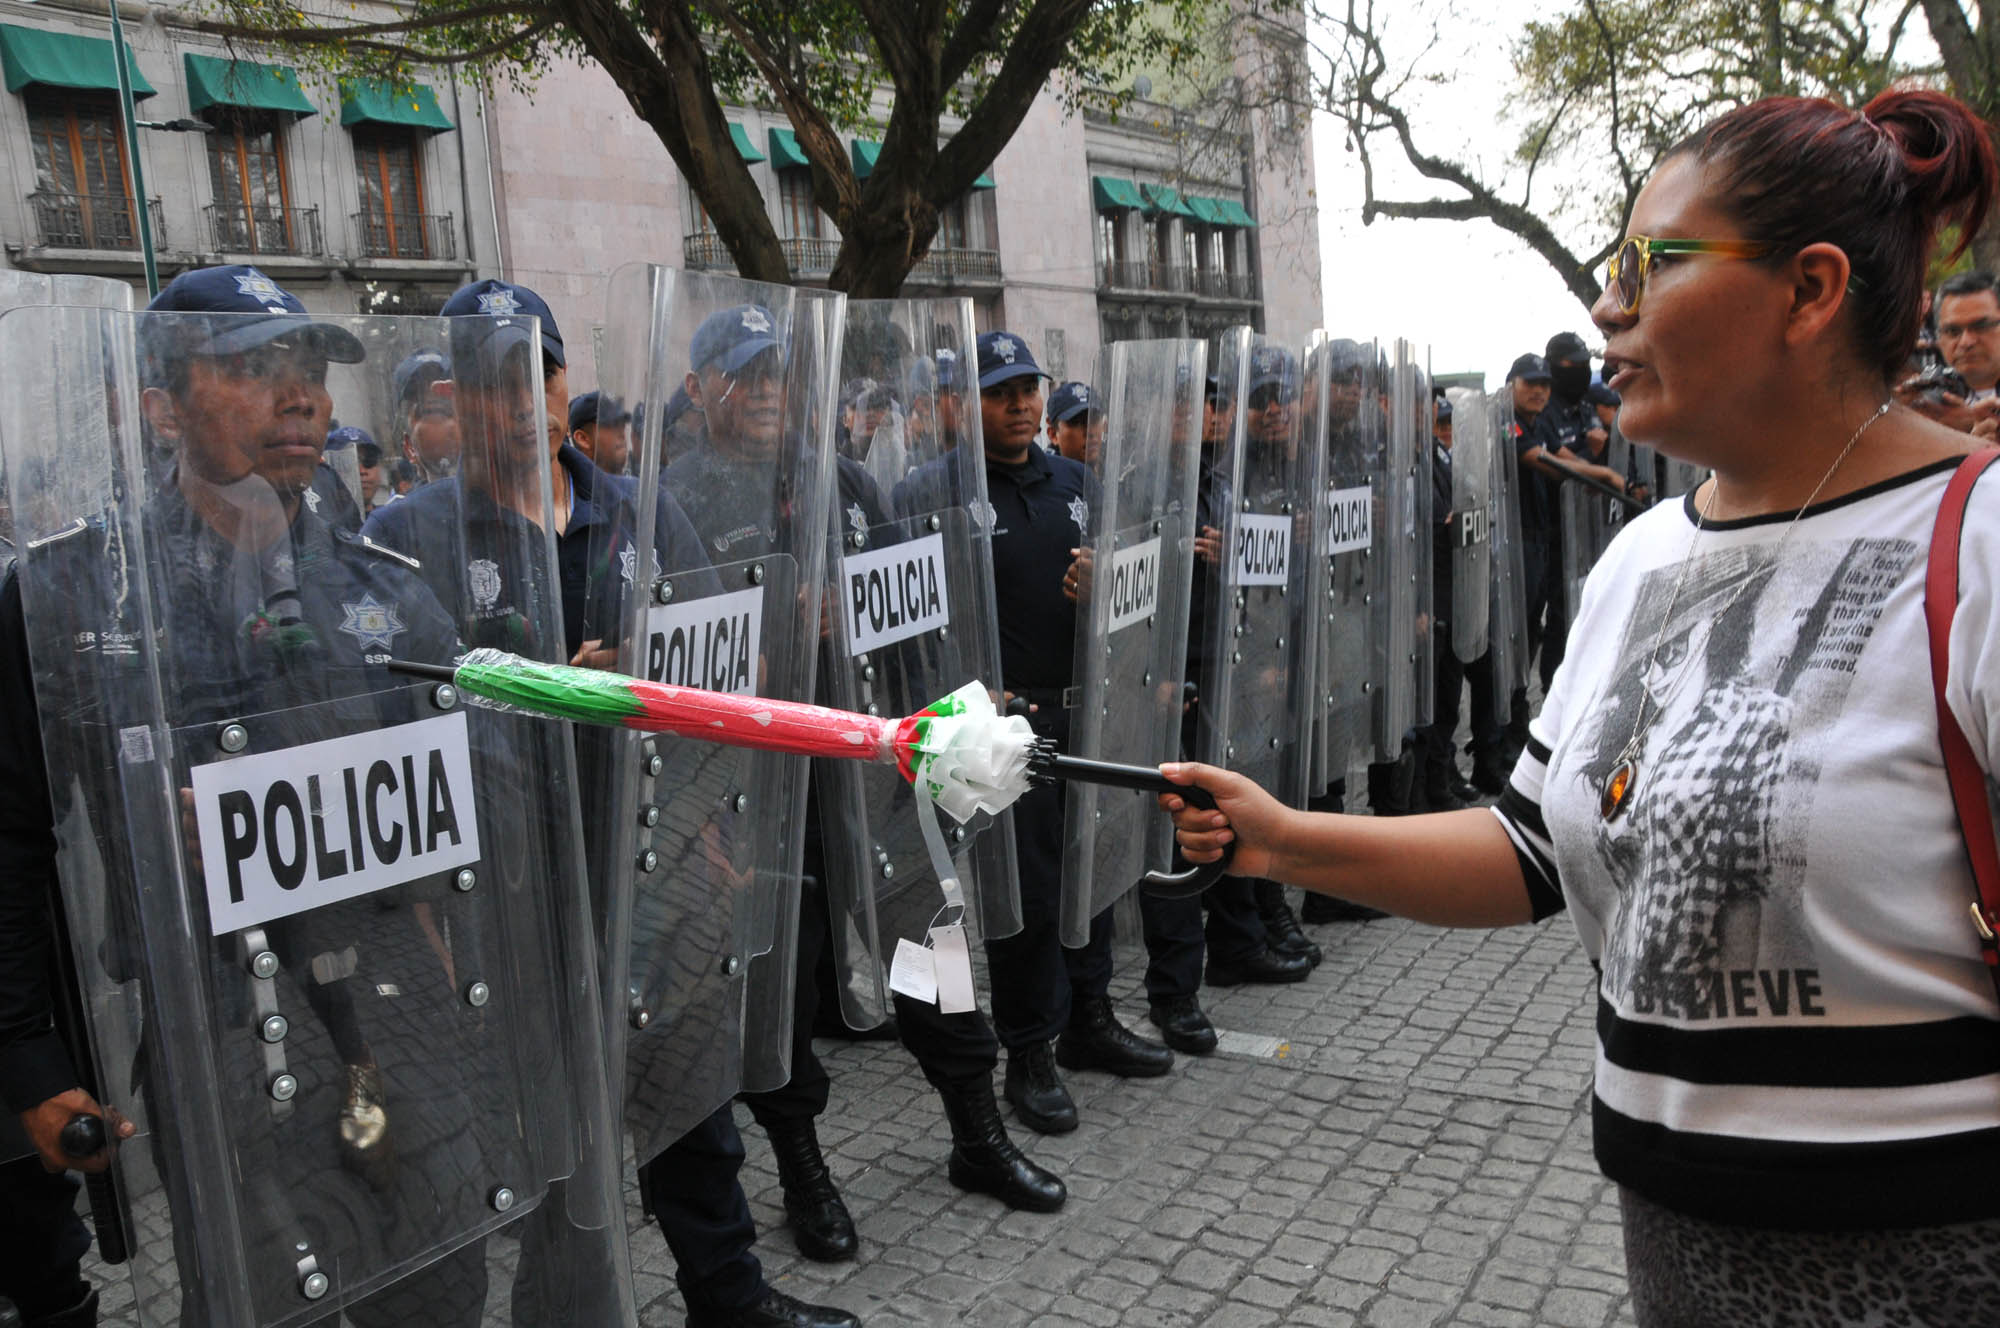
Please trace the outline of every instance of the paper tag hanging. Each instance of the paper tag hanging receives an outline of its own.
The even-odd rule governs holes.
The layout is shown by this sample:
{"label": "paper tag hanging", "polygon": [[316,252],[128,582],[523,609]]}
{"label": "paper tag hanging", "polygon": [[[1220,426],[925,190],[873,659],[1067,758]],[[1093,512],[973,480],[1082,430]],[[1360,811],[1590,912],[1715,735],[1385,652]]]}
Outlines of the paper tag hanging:
{"label": "paper tag hanging", "polygon": [[935,988],[940,1011],[945,1014],[971,1012],[977,1008],[969,950],[964,927],[960,925],[933,927],[929,933],[932,948]]}
{"label": "paper tag hanging", "polygon": [[889,985],[893,991],[927,1004],[937,1004],[938,988],[932,951],[904,937],[899,940],[892,963]]}

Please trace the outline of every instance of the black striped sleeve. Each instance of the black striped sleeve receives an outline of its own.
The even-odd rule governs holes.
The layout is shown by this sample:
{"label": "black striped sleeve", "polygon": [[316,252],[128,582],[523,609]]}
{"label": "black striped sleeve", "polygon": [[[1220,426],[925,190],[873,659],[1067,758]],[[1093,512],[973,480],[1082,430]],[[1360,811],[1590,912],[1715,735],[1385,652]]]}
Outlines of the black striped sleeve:
{"label": "black striped sleeve", "polygon": [[1539,921],[1564,910],[1565,904],[1559,881],[1552,846],[1538,799],[1550,752],[1547,746],[1532,736],[1511,776],[1507,787],[1493,810],[1512,842],[1528,893],[1534,919]]}

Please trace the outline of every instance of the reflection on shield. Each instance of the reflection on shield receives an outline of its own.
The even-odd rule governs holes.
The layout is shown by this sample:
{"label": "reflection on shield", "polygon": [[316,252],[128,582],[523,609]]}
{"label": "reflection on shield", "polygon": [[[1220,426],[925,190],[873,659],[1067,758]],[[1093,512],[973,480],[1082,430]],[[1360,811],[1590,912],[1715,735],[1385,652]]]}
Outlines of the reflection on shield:
{"label": "reflection on shield", "polygon": [[[1078,697],[1071,718],[1068,755],[1149,767],[1178,756],[1185,672],[1206,349],[1198,340],[1114,343],[1103,354],[1097,381],[1107,417],[1102,445],[1086,452],[1095,503],[1084,515],[1074,670]],[[1093,918],[1132,890],[1147,872],[1171,868],[1171,827],[1149,794],[1073,781],[1066,789],[1061,921],[1064,944],[1085,945]]]}
{"label": "reflection on shield", "polygon": [[1472,663],[1486,653],[1488,643],[1493,545],[1492,483],[1494,438],[1489,426],[1490,410],[1486,395],[1475,388],[1451,388],[1447,394],[1453,408],[1454,438],[1451,454],[1453,504],[1450,522],[1453,600],[1449,607],[1452,651],[1461,662]]}
{"label": "reflection on shield", "polygon": [[[108,1297],[142,1323],[256,1327],[392,1312],[423,1322],[477,1323],[507,1308],[603,1323],[633,1322],[614,1153],[588,1146],[611,1122],[566,731],[527,717],[461,706],[453,689],[408,685],[381,667],[387,655],[448,664],[478,625],[452,571],[472,549],[523,576],[518,637],[559,640],[552,598],[531,591],[551,567],[545,465],[522,504],[542,518],[490,519],[473,494],[434,494],[427,530],[461,561],[438,564],[337,526],[308,501],[330,410],[364,421],[391,399],[390,368],[416,345],[450,336],[439,320],[107,312],[63,307],[0,316],[0,346],[21,389],[0,406],[0,445],[24,527],[20,578],[59,840],[58,871],[98,1086],[141,1130],[112,1167],[133,1238],[128,1282]],[[191,360],[253,350],[254,373],[195,373]],[[539,365],[522,355],[517,390],[537,391]]]}

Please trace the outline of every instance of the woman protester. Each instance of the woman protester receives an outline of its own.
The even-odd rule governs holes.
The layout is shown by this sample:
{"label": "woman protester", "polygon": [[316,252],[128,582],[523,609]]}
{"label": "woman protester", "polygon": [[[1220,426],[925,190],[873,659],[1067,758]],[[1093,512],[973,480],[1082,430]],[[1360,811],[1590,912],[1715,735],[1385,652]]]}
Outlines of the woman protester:
{"label": "woman protester", "polygon": [[[2000,1007],[1967,907],[1976,894],[1945,773],[1924,620],[1924,573],[1941,495],[1971,441],[1891,402],[1890,387],[1917,335],[1926,266],[1942,224],[1975,235],[1995,198],[1996,164],[1984,125],[1960,103],[1931,91],[1888,91],[1857,113],[1818,99],[1770,98],[1727,114],[1672,149],[1640,192],[1594,313],[1626,436],[1714,472],[1684,503],[1660,505],[1630,524],[1590,575],[1564,662],[1498,807],[1394,820],[1292,812],[1243,778],[1198,764],[1165,768],[1216,795],[1213,813],[1165,796],[1191,861],[1211,860],[1233,839],[1236,874],[1271,877],[1438,925],[1503,927],[1569,910],[1599,979],[1593,1139],[1600,1166],[1619,1188],[1633,1303],[1640,1325],[2000,1323]],[[1944,696],[1986,772],[2000,755],[2000,480],[1973,487]]]}

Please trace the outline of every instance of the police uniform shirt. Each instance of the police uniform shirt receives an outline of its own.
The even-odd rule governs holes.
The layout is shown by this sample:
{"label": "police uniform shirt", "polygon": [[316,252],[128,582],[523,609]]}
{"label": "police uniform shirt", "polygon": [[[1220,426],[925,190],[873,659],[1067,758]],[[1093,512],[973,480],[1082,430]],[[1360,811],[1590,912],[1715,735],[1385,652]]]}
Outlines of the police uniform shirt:
{"label": "police uniform shirt", "polygon": [[1081,547],[1088,535],[1097,483],[1084,465],[1031,445],[1022,464],[1008,465],[986,460],[997,614],[1005,684],[1014,689],[1062,689],[1072,683],[1077,607],[1063,592],[1064,575],[1073,560],[1071,550]]}
{"label": "police uniform shirt", "polygon": [[778,510],[779,498],[775,493],[781,462],[777,459],[740,460],[723,454],[706,440],[660,472],[660,487],[687,512],[709,557],[719,566],[779,552]]}

